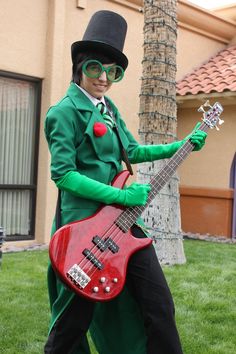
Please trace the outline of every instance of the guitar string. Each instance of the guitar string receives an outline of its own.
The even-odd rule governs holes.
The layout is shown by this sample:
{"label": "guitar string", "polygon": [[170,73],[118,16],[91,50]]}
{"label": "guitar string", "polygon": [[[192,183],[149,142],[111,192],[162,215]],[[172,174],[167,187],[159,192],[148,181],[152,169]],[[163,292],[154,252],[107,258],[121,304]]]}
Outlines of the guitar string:
{"label": "guitar string", "polygon": [[[124,233],[120,230],[117,227],[117,225],[113,224],[110,229],[109,228],[105,234],[105,235],[105,237],[107,233],[111,239],[116,241],[117,245],[121,237],[124,236]],[[127,229],[127,223],[129,227],[130,226],[134,223],[133,218],[133,214],[130,223],[130,216],[126,213],[125,226]],[[91,271],[92,272],[90,276],[92,277],[98,269],[92,264],[90,263],[90,268],[88,269],[89,275]],[[107,249],[105,255],[104,253],[100,254],[100,259],[104,262],[109,252]],[[97,253],[102,252],[96,248],[95,255],[99,261],[99,257],[97,255]],[[112,232],[112,227],[115,227],[115,228]],[[124,227],[124,223],[125,222],[121,223]],[[90,261],[88,258],[88,262],[90,262]],[[119,240],[116,238],[119,237]],[[155,182],[154,186],[155,188],[155,184],[156,184]],[[122,213],[121,216],[122,218]],[[94,248],[97,246],[93,247]],[[127,217],[128,215],[128,219]],[[104,236],[103,237],[100,238],[103,238]]]}
{"label": "guitar string", "polygon": [[[133,209],[134,212],[138,212],[138,217],[143,210],[144,209],[137,206],[136,207],[126,209],[118,218],[120,224],[123,228],[128,229],[134,224],[134,220],[133,213],[129,216],[130,209]],[[101,237],[101,241],[107,236],[117,243],[117,245],[121,238],[125,233],[114,223],[106,231]],[[81,260],[78,265],[85,268],[87,262],[90,266],[87,271],[92,277],[95,272],[99,270],[94,264],[92,264],[88,257],[84,255],[84,259]],[[99,260],[104,262],[108,253],[110,254],[109,249],[102,252],[96,245],[92,245],[94,246],[89,250],[92,251],[95,249],[94,256]],[[155,178],[151,182],[154,190],[162,184]],[[183,148],[184,152],[191,152],[193,145],[190,143]],[[156,194],[152,189],[149,194],[151,200]],[[166,179],[159,175],[160,180],[165,183]],[[165,176],[171,177],[165,171]],[[179,166],[179,164],[173,161],[171,162]],[[111,227],[115,227],[114,231]],[[82,264],[84,260],[86,264]],[[99,259],[98,254],[100,254],[100,259]],[[182,163],[183,158],[180,159]],[[174,170],[169,171],[172,173]],[[121,220],[123,216],[124,220]],[[92,271],[92,274],[89,273]],[[119,237],[119,239],[116,238]]]}
{"label": "guitar string", "polygon": [[[118,219],[120,224],[124,229],[128,229],[134,224],[136,217],[134,219],[134,214],[133,212],[130,216],[129,214],[131,209],[139,215],[136,216],[139,216],[143,209],[139,207],[135,207],[133,208],[129,208],[124,211],[117,219]],[[118,244],[120,240],[120,238],[124,235],[123,231],[119,229],[115,223],[113,223],[109,229],[101,236],[101,240],[107,236],[108,236],[114,241]],[[106,253],[102,252],[95,244],[90,251],[90,252],[94,250],[95,248],[95,252],[93,254],[98,260],[103,261],[106,259],[107,254],[110,250],[106,250]],[[86,262],[88,264],[90,265],[88,272],[92,271],[91,277],[98,270],[96,266],[90,262],[89,258],[85,256],[85,257],[79,264],[79,266],[86,266]],[[154,189],[161,184],[160,183],[159,181],[154,179],[155,180],[151,181],[153,184],[152,188],[153,187]],[[149,193],[151,198],[157,194],[152,191]],[[159,176],[162,181],[163,182],[167,181],[161,176]],[[191,145],[187,148],[191,151],[192,147],[192,145]],[[83,261],[85,261],[85,264],[82,265]],[[114,231],[111,227],[115,227]],[[100,258],[99,260],[98,254],[100,254]],[[175,163],[176,167],[177,166],[179,165]],[[167,175],[167,173],[164,174]],[[124,220],[121,219],[123,218]],[[118,239],[116,238],[119,237]]]}
{"label": "guitar string", "polygon": [[[108,237],[112,239],[114,242],[114,238],[118,235],[113,235],[114,232],[118,231],[118,233],[123,232],[115,225],[114,221],[113,223],[105,232],[101,237],[100,235],[101,241],[102,241],[106,239],[106,237]],[[109,249],[104,249],[106,250],[102,251],[95,245],[93,245],[91,249],[88,251],[92,252],[94,249],[93,256],[95,256],[98,260],[99,261],[104,261],[104,260],[106,257],[106,253],[108,253]],[[84,258],[77,264],[81,267],[86,267],[88,263],[89,265],[87,272],[91,271],[94,267],[96,271],[97,270],[99,269],[93,264],[92,264],[88,256],[84,256]],[[97,256],[100,255],[100,258]],[[85,261],[85,264],[82,263]],[[113,230],[111,229],[114,228]]]}
{"label": "guitar string", "polygon": [[[136,207],[128,208],[119,215],[117,219],[121,226],[128,231],[135,221],[134,222],[133,212],[130,216],[128,213],[131,212],[131,208],[134,212],[138,211],[138,217],[143,210],[144,209],[137,206]],[[115,222],[106,230],[106,232],[101,236],[101,240],[107,236],[118,244],[120,240],[125,234],[119,227]],[[94,256],[99,260],[96,253],[100,253],[100,258],[104,261],[108,253],[112,252],[108,249],[104,250],[104,254],[95,244],[90,251],[95,250]],[[85,257],[78,265],[82,265],[83,261],[87,260],[90,265],[88,271],[92,271],[91,277],[95,272],[99,270],[94,264],[93,265],[86,255]],[[194,145],[189,141],[188,141],[181,147],[184,153],[190,153],[193,149]],[[153,188],[155,189],[161,185],[157,178],[155,178],[150,182]],[[201,130],[206,131],[209,127],[204,123],[198,128]],[[152,189],[149,194],[150,196],[149,200],[152,200],[156,194]],[[181,163],[184,159],[182,155],[180,159],[177,154],[176,160]],[[180,165],[173,160],[172,160],[169,166],[176,164],[177,168]],[[162,182],[166,183],[166,179],[162,177],[160,172],[159,178]],[[172,173],[177,169],[173,169],[169,171]],[[167,174],[168,178],[172,175]],[[121,236],[117,241],[116,238],[120,236]],[[164,170],[168,164],[163,167]],[[113,226],[115,229],[112,231]],[[122,222],[122,216],[124,219]],[[111,234],[116,232],[116,234]]]}
{"label": "guitar string", "polygon": [[[113,223],[109,229],[101,236],[101,240],[102,240],[107,236],[108,236],[114,241],[117,243],[121,240],[116,238],[120,236],[122,237],[125,233],[123,231],[119,229],[115,223]],[[117,219],[118,219],[120,224],[123,228],[128,229],[134,224],[134,219],[133,212],[130,216],[129,213],[131,208],[129,208],[123,212]],[[92,264],[87,256],[85,256],[85,257],[78,265],[82,267],[82,266],[86,266],[86,261],[90,266],[88,270],[88,272],[92,271],[91,277],[98,269],[94,264]],[[108,249],[106,253],[102,252],[96,245],[92,245],[94,246],[89,250],[92,251],[95,249],[95,251],[93,254],[99,261],[98,254],[100,254],[100,261],[106,259],[107,254],[110,250]],[[157,185],[159,188],[160,182],[154,178],[153,181],[151,181],[153,189],[156,189]],[[189,144],[189,146],[186,144],[187,149],[184,148],[185,152],[191,152],[192,148],[193,148],[192,144]],[[141,211],[142,213],[142,208],[138,207],[133,208],[133,211],[137,212],[138,210],[138,217]],[[157,194],[152,191],[149,194],[151,198],[150,199]],[[159,177],[163,183],[167,180],[161,176],[159,176]],[[165,177],[167,174],[168,178],[169,176],[165,171]],[[83,261],[85,261],[85,264],[82,265]],[[114,231],[111,227],[115,227]],[[124,220],[121,220],[123,216]],[[177,162],[175,165],[178,166]],[[171,174],[172,172],[174,170],[171,170]],[[182,161],[182,158],[179,160]],[[174,162],[173,160],[172,163]]]}

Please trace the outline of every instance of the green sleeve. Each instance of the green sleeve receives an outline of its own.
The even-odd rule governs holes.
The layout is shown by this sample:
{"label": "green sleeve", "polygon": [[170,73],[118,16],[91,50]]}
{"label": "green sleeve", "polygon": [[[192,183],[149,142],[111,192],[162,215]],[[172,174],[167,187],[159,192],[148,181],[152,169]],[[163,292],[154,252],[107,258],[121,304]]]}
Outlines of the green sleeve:
{"label": "green sleeve", "polygon": [[51,156],[51,163],[50,167],[51,171],[51,177],[53,181],[55,181],[66,174],[69,171],[77,171],[76,161],[76,157],[75,140],[76,134],[78,135],[74,121],[74,117],[73,119],[74,112],[71,110],[60,109],[59,107],[52,107],[48,112],[46,117],[44,129],[50,152]]}
{"label": "green sleeve", "polygon": [[151,188],[148,184],[143,184],[133,183],[128,187],[124,189],[120,189],[97,181],[86,176],[80,174],[79,172],[73,171],[69,172],[63,177],[56,181],[56,184],[58,188],[66,191],[74,195],[84,198],[98,201],[107,204],[119,204],[127,206],[145,205],[147,200],[148,194]]}
{"label": "green sleeve", "polygon": [[179,148],[183,143],[183,141],[174,142],[170,144],[156,145],[139,145],[134,137],[128,129],[124,121],[121,117],[119,113],[113,103],[112,103],[115,108],[115,113],[120,126],[125,135],[128,140],[128,144],[126,150],[130,162],[134,164],[143,162],[147,162],[171,157]]}
{"label": "green sleeve", "polygon": [[183,139],[169,144],[151,145],[139,145],[128,130],[124,122],[122,120],[122,128],[126,133],[129,139],[130,143],[128,147],[128,156],[131,163],[136,164],[136,163],[149,162],[157,160],[164,159],[172,157],[183,144],[189,139],[194,145],[193,151],[197,151],[201,150],[205,143],[207,135],[204,131],[197,130],[201,123],[198,123],[190,134]]}
{"label": "green sleeve", "polygon": [[183,143],[183,141],[178,141],[170,144],[152,145],[140,145],[133,150],[132,158],[131,156],[130,160],[132,163],[151,162],[151,161],[169,158],[174,155],[174,154],[180,147]]}

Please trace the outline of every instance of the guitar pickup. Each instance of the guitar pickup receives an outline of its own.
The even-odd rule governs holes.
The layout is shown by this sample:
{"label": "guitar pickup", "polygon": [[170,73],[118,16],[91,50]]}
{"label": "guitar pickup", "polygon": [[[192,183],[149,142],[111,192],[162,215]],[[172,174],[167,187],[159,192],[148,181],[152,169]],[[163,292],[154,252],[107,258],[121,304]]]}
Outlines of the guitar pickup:
{"label": "guitar pickup", "polygon": [[106,241],[107,248],[113,253],[117,253],[119,251],[119,247],[111,238],[107,238]]}
{"label": "guitar pickup", "polygon": [[103,241],[102,238],[96,235],[97,236],[93,237],[93,240],[92,240],[95,245],[97,246],[100,251],[104,252],[107,248],[106,242]]}
{"label": "guitar pickup", "polygon": [[85,255],[87,259],[91,261],[92,264],[96,267],[101,270],[104,268],[103,264],[99,261],[91,251],[87,249],[84,249],[82,253],[84,254],[82,255]]}
{"label": "guitar pickup", "polygon": [[111,238],[107,238],[106,237],[105,242],[98,236],[95,236],[93,239],[93,243],[103,252],[107,249],[108,249],[113,253],[117,253],[119,251],[119,247]]}
{"label": "guitar pickup", "polygon": [[74,264],[69,270],[66,274],[68,278],[70,278],[73,282],[73,283],[82,288],[85,288],[88,283],[90,282],[91,278],[80,268],[78,264]]}

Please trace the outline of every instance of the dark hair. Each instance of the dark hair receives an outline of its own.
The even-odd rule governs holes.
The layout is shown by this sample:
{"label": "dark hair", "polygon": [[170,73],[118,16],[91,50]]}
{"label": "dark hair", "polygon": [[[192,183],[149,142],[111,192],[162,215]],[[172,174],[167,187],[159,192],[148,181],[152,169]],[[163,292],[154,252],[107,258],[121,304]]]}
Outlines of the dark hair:
{"label": "dark hair", "polygon": [[104,55],[103,53],[96,51],[85,51],[87,52],[79,53],[77,56],[75,62],[73,62],[72,71],[72,81],[78,84],[80,84],[80,82],[82,75],[82,67],[84,62],[92,59],[100,61],[103,64],[109,64],[115,62],[115,61],[112,57]]}

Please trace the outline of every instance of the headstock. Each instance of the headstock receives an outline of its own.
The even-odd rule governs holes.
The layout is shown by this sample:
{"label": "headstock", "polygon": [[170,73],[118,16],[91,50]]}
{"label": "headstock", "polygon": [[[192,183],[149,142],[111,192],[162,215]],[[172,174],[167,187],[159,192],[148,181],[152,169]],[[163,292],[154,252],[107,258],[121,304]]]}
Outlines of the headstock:
{"label": "headstock", "polygon": [[[215,126],[216,130],[219,130],[219,127],[216,125],[218,124],[220,125],[224,123],[224,120],[220,119],[219,117],[223,111],[223,109],[222,105],[218,102],[216,102],[212,107],[210,104],[208,99],[202,106],[200,106],[198,110],[199,112],[203,112],[203,117],[202,119],[205,124],[210,128],[213,129]],[[204,107],[209,107],[208,111],[205,111]]]}

